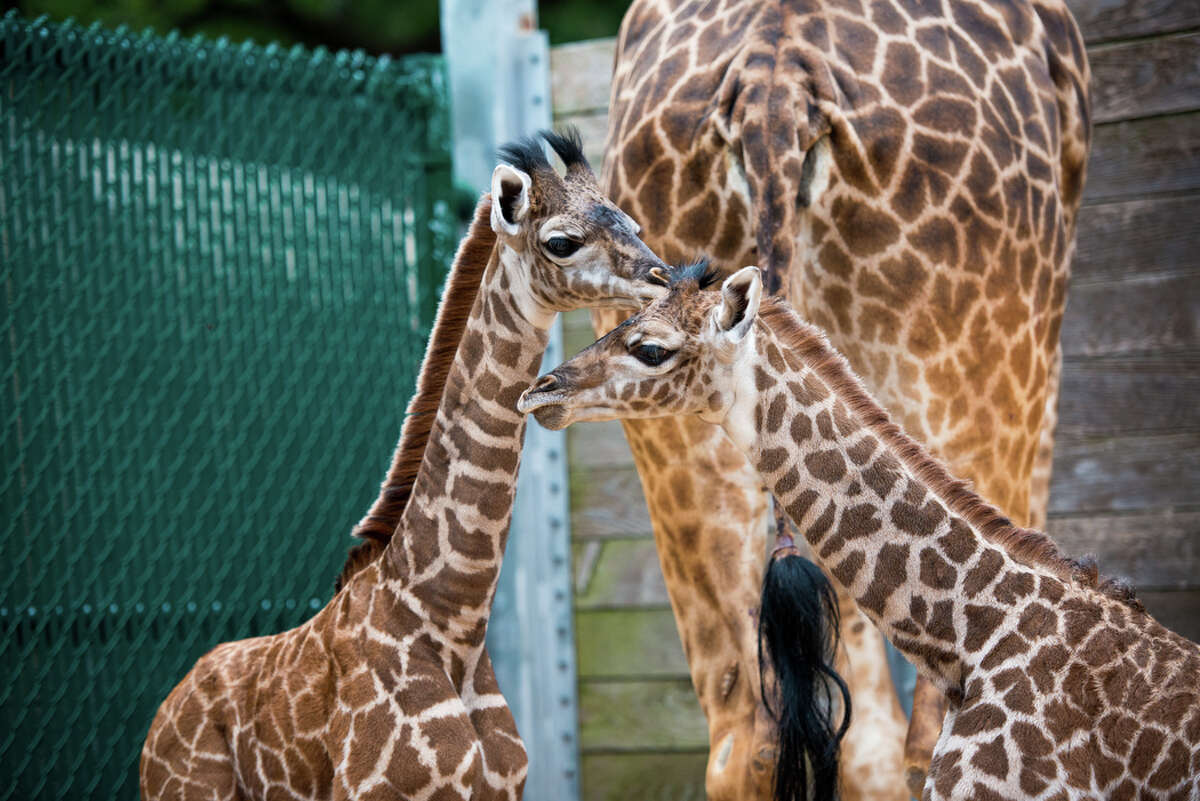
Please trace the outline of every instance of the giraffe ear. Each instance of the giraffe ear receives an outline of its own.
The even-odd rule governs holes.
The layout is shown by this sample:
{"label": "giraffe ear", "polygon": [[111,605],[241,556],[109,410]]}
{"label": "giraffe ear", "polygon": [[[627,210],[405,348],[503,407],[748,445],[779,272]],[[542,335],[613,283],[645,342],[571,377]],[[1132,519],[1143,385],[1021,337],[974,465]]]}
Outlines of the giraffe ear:
{"label": "giraffe ear", "polygon": [[713,310],[714,320],[717,330],[723,333],[728,340],[735,343],[741,341],[749,331],[758,313],[762,294],[762,273],[756,266],[747,266],[727,277],[721,287],[721,301]]}
{"label": "giraffe ear", "polygon": [[529,191],[531,180],[528,174],[507,164],[500,164],[494,169],[491,186],[493,202],[491,217],[491,226],[496,233],[503,232],[514,236],[519,230],[519,223],[527,214],[530,206]]}

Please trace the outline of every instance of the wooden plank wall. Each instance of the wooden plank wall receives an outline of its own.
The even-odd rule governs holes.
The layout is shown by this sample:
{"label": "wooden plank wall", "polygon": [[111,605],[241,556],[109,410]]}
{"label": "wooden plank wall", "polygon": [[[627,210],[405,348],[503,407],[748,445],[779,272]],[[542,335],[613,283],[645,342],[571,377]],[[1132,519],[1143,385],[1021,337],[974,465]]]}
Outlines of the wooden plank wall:
{"label": "wooden plank wall", "polygon": [[[1200,277],[1200,0],[1069,0],[1087,40],[1093,73],[1095,133],[1067,315],[1062,335],[1065,354],[1049,530],[1068,553],[1096,553],[1106,572],[1126,574],[1159,620],[1193,639],[1200,640]],[[576,625],[579,668],[583,795],[590,801],[631,798],[702,799],[706,746],[705,724],[694,697],[658,565],[641,488],[618,423],[574,426],[569,432]],[[614,42],[609,39],[560,46],[551,53],[555,121],[579,125],[594,165],[601,164]],[[567,317],[567,352],[572,353],[594,339],[586,313]]]}

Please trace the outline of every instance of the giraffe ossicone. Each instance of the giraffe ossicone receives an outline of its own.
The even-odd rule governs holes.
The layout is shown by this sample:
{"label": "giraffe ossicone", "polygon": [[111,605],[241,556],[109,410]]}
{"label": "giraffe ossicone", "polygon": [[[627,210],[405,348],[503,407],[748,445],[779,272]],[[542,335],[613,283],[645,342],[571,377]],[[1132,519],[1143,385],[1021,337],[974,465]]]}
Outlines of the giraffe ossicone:
{"label": "giraffe ossicone", "polygon": [[[926,799],[1196,798],[1200,791],[1200,646],[1168,631],[1147,614],[1124,583],[1100,579],[1093,564],[1063,557],[1045,534],[1016,527],[906,435],[872,397],[822,333],[776,299],[761,300],[751,289],[762,282],[757,270],[749,267],[726,280],[720,293],[703,291],[701,272],[675,271],[669,293],[544,377],[522,395],[518,407],[556,429],[579,420],[700,414],[719,423],[748,458],[835,581],[882,631],[948,698],[951,706],[934,753],[924,791]],[[785,591],[763,604],[790,602]]]}
{"label": "giraffe ossicone", "polygon": [[601,195],[576,135],[542,134],[567,166],[560,177],[535,139],[502,148],[491,196],[484,196],[455,259],[422,370],[418,394],[435,414],[409,416],[379,500],[359,528],[374,538],[350,556],[335,597],[309,621],[288,632],[220,645],[201,658],[163,703],[149,730],[140,761],[141,794],[145,799],[422,798],[518,801],[523,789],[528,757],[497,682],[483,641],[508,533],[525,420],[514,407],[520,392],[536,377],[556,312],[588,306],[636,306],[666,290],[649,272],[665,267],[637,237],[637,225]]}

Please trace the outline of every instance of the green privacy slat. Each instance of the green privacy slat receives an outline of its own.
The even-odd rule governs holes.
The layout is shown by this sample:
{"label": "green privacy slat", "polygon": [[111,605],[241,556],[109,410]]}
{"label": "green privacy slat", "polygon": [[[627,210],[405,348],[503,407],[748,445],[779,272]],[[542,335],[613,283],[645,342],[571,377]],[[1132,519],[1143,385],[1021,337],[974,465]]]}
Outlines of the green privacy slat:
{"label": "green privacy slat", "polygon": [[157,36],[22,19],[12,12],[0,19],[0,416],[3,430],[0,482],[0,629],[5,677],[0,690],[0,799],[136,798],[139,748],[157,705],[203,652],[219,642],[294,627],[326,601],[349,543],[348,530],[372,501],[396,438],[455,239],[447,90],[440,57],[386,58]]}

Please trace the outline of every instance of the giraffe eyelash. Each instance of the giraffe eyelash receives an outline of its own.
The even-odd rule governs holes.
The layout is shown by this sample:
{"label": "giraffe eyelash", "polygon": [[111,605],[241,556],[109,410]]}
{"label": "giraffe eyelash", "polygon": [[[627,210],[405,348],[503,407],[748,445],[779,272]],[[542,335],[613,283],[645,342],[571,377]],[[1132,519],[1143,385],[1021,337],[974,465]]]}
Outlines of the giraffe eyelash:
{"label": "giraffe eyelash", "polygon": [[662,365],[676,354],[678,350],[673,350],[654,342],[642,342],[629,348],[630,354],[644,364],[651,367],[657,367]]}

